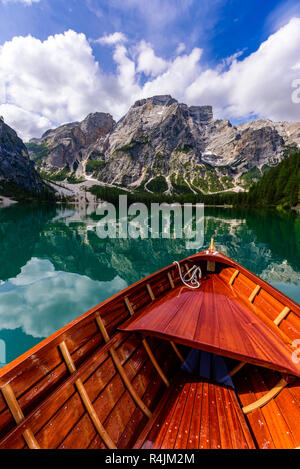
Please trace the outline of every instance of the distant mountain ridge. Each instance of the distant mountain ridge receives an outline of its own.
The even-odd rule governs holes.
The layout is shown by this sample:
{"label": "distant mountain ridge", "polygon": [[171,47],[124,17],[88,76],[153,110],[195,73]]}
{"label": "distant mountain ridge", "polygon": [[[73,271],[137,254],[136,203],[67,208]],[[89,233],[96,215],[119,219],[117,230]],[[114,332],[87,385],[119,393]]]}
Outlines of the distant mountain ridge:
{"label": "distant mountain ridge", "polygon": [[37,158],[38,162],[47,169],[54,170],[67,168],[71,171],[77,171],[81,174],[84,170],[83,162],[91,155],[94,143],[101,144],[101,139],[111,132],[115,126],[115,122],[110,114],[98,112],[89,115],[81,122],[75,122],[62,125],[55,129],[47,130],[40,139],[35,138],[30,140],[29,151],[36,157],[39,152],[40,148],[35,148],[36,145],[42,145],[44,150],[41,158]]}
{"label": "distant mountain ridge", "polygon": [[212,193],[227,190],[248,188],[252,182],[259,179],[267,168],[275,166],[284,158],[286,146],[300,147],[300,123],[288,122],[273,122],[265,118],[235,126],[226,119],[214,119],[212,106],[190,106],[180,103],[169,95],[162,95],[136,101],[123,118],[116,123],[110,114],[100,113],[90,114],[84,121],[64,125],[48,131],[39,139],[32,139],[29,146],[31,157],[35,159],[38,166],[49,174],[64,171],[75,172],[78,176],[91,174],[105,183],[153,192],[197,192]]}

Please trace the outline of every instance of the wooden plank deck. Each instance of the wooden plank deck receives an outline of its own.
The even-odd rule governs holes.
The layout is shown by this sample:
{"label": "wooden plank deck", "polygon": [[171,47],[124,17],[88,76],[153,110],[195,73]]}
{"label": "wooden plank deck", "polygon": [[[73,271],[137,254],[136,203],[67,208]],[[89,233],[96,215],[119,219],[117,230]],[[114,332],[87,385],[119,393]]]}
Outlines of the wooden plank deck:
{"label": "wooden plank deck", "polygon": [[[299,379],[294,378],[291,383],[280,392],[277,396],[264,406],[246,415],[246,419],[251,427],[253,436],[258,447],[264,449],[292,449],[300,446],[300,428],[299,424],[300,420],[300,388]],[[276,372],[270,370],[254,367],[248,365],[242,370],[241,370],[234,380],[238,396],[242,406],[246,406],[252,403],[264,395],[278,382],[280,375]]]}
{"label": "wooden plank deck", "polygon": [[203,279],[199,290],[192,290],[186,287],[178,287],[170,291],[163,297],[146,307],[141,314],[135,315],[118,328],[124,331],[145,333],[186,345],[257,365],[273,369],[281,372],[300,376],[300,364],[293,363],[291,351],[283,341],[282,337],[267,326],[255,313],[255,307],[237,294],[236,290],[227,284],[216,274],[212,274]]}
{"label": "wooden plank deck", "polygon": [[230,388],[186,374],[179,374],[172,386],[166,393],[164,404],[153,417],[137,442],[136,448],[140,447],[146,449],[254,449],[255,445],[234,391]]}

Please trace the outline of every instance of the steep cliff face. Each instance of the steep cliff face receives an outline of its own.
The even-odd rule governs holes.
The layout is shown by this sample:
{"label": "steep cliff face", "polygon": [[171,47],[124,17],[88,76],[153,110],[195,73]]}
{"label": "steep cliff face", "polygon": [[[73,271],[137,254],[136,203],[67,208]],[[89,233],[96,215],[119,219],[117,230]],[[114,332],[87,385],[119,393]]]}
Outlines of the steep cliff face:
{"label": "steep cliff face", "polygon": [[39,167],[47,171],[57,171],[66,168],[71,172],[76,172],[82,174],[85,162],[88,156],[92,157],[93,147],[96,143],[101,146],[101,141],[113,128],[115,123],[111,115],[105,113],[97,112],[88,115],[82,122],[76,122],[63,125],[55,129],[51,129],[44,133],[40,139],[32,139],[28,145],[31,156],[36,162]]}
{"label": "steep cliff face", "polygon": [[104,183],[113,184],[149,191],[172,192],[201,191],[209,193],[232,189],[247,188],[254,181],[258,179],[267,168],[276,165],[283,159],[286,145],[300,146],[300,123],[277,123],[262,119],[234,127],[227,119],[214,119],[212,106],[189,106],[180,103],[169,95],[163,95],[137,101],[116,125],[109,114],[98,113],[89,115],[82,123],[67,124],[56,129],[46,132],[40,140],[34,140],[42,151],[40,161],[40,166],[48,171],[57,171],[66,167],[69,171],[76,171],[77,175],[92,174]]}
{"label": "steep cliff face", "polygon": [[0,119],[0,187],[9,184],[20,186],[20,189],[24,188],[25,190],[32,191],[39,193],[45,189],[44,185],[40,177],[36,171],[33,163],[29,158],[28,152],[26,147],[15,131]]}

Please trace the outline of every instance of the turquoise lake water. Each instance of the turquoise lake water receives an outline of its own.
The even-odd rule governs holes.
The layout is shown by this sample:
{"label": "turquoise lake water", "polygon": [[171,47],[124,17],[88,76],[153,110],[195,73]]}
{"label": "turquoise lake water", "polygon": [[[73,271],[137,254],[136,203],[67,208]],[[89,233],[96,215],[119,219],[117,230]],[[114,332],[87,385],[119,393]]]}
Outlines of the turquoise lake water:
{"label": "turquoise lake water", "polygon": [[[0,209],[0,363],[9,362],[84,312],[132,283],[157,270],[196,251],[186,249],[186,245],[183,239],[99,239],[95,229],[98,218],[92,208],[73,208],[24,206],[18,205]],[[300,216],[269,211],[247,211],[206,207],[205,212],[205,236],[203,249],[208,246],[211,236],[214,236],[216,248],[254,272],[299,303],[300,299]]]}

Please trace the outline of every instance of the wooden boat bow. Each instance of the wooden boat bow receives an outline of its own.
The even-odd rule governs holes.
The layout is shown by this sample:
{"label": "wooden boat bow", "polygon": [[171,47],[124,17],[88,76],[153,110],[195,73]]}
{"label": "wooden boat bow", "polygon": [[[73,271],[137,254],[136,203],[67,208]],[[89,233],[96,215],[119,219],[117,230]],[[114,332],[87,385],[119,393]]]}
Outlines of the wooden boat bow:
{"label": "wooden boat bow", "polygon": [[[162,298],[155,301],[138,314],[127,321],[118,329],[129,332],[139,332],[146,335],[150,335],[231,358],[276,370],[285,373],[300,376],[300,364],[294,363],[292,359],[292,349],[289,345],[291,341],[287,336],[280,331],[276,324],[259,312],[253,302],[260,290],[264,287],[261,280],[257,278],[261,285],[256,285],[248,298],[243,298],[233,286],[233,281],[225,282],[220,276],[213,273],[207,273],[201,282],[200,289],[192,290],[180,285],[170,291]],[[208,251],[199,254],[187,259],[191,261],[218,262],[235,268],[235,272],[242,272],[243,268],[225,256],[214,251],[213,241]]]}
{"label": "wooden boat bow", "polygon": [[[179,266],[171,265],[139,281],[90,310],[0,370],[0,448],[184,448],[294,448],[300,445],[300,404],[299,363],[293,363],[291,342],[300,337],[300,306],[236,262],[216,250],[213,241],[210,248],[180,261]],[[187,346],[222,356],[230,368],[235,390],[214,381],[178,371],[187,354]],[[192,290],[181,283],[181,278],[195,265],[202,271],[201,288]]]}

